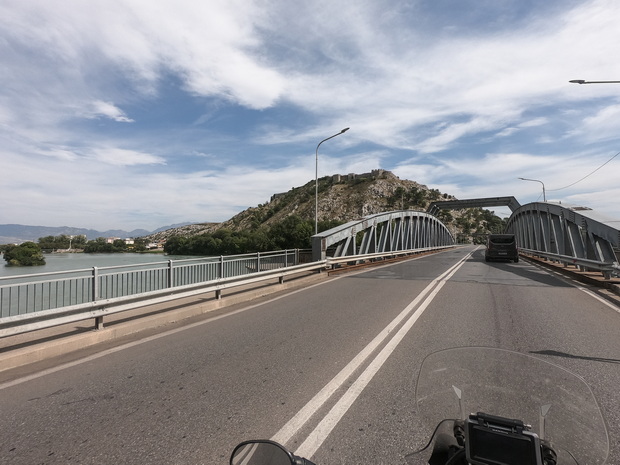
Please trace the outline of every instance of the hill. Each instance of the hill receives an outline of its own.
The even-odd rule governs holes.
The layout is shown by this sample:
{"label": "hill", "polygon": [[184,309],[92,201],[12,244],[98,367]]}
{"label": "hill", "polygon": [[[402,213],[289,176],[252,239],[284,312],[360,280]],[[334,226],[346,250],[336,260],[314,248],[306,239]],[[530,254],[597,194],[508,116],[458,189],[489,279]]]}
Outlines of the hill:
{"label": "hill", "polygon": [[[410,180],[402,180],[389,171],[375,169],[371,173],[327,176],[319,179],[318,221],[329,221],[342,223],[380,212],[403,209],[425,211],[430,202],[437,200],[451,200],[455,197]],[[213,233],[221,229],[233,231],[246,231],[270,227],[290,216],[295,215],[304,220],[314,220],[315,210],[315,181],[313,180],[303,186],[294,188],[287,192],[273,195],[268,203],[246,209],[225,222],[219,223],[201,223],[174,228],[146,236],[149,240],[162,242],[173,236],[190,237],[206,233]],[[441,212],[440,217],[453,233],[469,235],[475,233],[483,234],[503,230],[503,221],[491,212],[477,208],[461,211]]]}

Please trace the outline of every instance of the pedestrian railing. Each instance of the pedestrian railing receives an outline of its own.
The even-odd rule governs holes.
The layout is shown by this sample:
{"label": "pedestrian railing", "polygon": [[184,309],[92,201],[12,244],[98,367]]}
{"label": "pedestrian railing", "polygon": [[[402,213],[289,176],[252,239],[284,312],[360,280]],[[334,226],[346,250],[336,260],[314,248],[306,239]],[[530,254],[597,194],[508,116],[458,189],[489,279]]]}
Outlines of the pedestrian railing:
{"label": "pedestrian railing", "polygon": [[102,329],[104,317],[141,307],[214,292],[216,300],[221,298],[224,290],[277,279],[280,284],[288,277],[297,274],[318,271],[348,263],[358,263],[445,249],[452,246],[436,246],[342,257],[333,257],[308,263],[299,263],[299,249],[256,254],[182,260],[173,260],[148,264],[106,267],[0,278],[0,337],[4,337],[94,318],[96,328]]}
{"label": "pedestrian railing", "polygon": [[145,264],[102,267],[56,272],[4,277],[0,277],[0,322],[5,318],[106,300],[147,294],[152,292],[173,290],[191,285],[241,276],[267,269],[284,268],[298,264],[298,250],[285,250],[281,251],[251,254],[163,261]]}

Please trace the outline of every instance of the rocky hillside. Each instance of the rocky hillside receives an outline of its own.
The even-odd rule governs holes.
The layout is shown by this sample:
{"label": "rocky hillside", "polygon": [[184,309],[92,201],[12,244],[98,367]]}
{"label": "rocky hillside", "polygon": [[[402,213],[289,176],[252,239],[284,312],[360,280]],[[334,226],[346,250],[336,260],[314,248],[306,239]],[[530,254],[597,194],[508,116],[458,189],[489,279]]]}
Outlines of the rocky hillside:
{"label": "rocky hillside", "polygon": [[[441,198],[445,199],[454,198],[447,195],[442,195],[439,191],[430,189],[413,181],[402,180],[389,171],[377,170],[370,173],[359,175],[352,174],[344,176],[338,175],[321,178],[319,184],[318,221],[331,221],[346,222],[372,214],[397,209],[406,209],[425,210],[429,201]],[[245,210],[220,226],[235,230],[250,228],[261,224],[270,225],[292,214],[297,215],[304,219],[314,220],[315,210],[315,182],[312,181],[301,187],[295,188],[286,193],[274,195],[269,203]]]}
{"label": "rocky hillside", "polygon": [[144,237],[150,241],[148,242],[165,242],[169,237],[176,236],[188,237],[214,231],[220,228],[222,223],[197,223],[169,229],[145,236]]}
{"label": "rocky hillside", "polygon": [[[413,181],[400,179],[391,172],[382,170],[375,170],[370,173],[363,174],[335,175],[319,179],[319,221],[336,221],[342,223],[385,211],[405,209],[425,211],[429,203],[436,200],[450,200],[454,197]],[[219,229],[224,228],[234,231],[254,229],[264,226],[270,226],[291,215],[296,215],[303,219],[314,221],[315,209],[315,183],[313,179],[304,186],[294,188],[287,192],[273,195],[268,203],[249,208],[223,223],[205,223],[189,225],[171,229],[147,236],[152,241],[163,241],[174,235],[186,237],[204,233],[211,233]],[[442,220],[455,232],[487,232],[494,226],[486,223],[496,223],[499,219],[489,212],[478,209],[471,211],[442,212]]]}

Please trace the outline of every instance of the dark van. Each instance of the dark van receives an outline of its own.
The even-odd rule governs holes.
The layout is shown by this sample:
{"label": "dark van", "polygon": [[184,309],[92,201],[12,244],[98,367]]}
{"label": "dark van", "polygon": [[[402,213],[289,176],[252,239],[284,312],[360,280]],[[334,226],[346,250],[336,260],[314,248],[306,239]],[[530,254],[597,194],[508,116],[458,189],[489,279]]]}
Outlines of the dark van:
{"label": "dark van", "polygon": [[489,234],[485,254],[485,261],[489,261],[492,259],[502,259],[513,260],[516,264],[519,260],[519,256],[515,236],[514,234]]}

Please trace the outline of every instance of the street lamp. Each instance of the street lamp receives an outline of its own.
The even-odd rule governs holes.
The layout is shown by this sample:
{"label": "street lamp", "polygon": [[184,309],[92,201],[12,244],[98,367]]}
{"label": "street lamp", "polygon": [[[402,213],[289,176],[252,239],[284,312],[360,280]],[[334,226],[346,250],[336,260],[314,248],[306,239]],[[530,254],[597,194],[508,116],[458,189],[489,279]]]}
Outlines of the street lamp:
{"label": "street lamp", "polygon": [[620,83],[620,81],[590,81],[579,79],[574,79],[576,80],[572,80],[568,81],[571,83],[582,84],[596,84],[615,83]]}
{"label": "street lamp", "polygon": [[538,182],[542,184],[543,198],[544,202],[546,202],[546,198],[545,187],[543,182],[539,180],[520,177],[518,179],[526,181],[531,181]]}
{"label": "street lamp", "polygon": [[317,146],[316,150],[315,177],[315,235],[318,234],[318,151],[319,147],[322,143],[339,135],[340,135],[349,130],[349,127],[343,129],[338,133],[331,136],[321,141]]}

